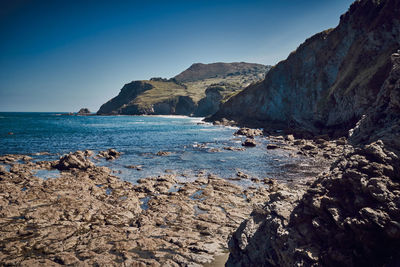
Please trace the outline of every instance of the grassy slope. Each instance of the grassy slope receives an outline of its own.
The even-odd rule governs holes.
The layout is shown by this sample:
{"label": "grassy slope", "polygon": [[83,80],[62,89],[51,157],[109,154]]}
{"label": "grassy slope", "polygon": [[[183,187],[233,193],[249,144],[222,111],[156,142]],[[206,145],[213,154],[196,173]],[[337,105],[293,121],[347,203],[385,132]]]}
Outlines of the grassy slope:
{"label": "grassy slope", "polygon": [[263,75],[253,75],[249,76],[245,75],[237,75],[233,76],[225,76],[206,79],[193,82],[188,82],[184,83],[185,87],[171,81],[142,81],[152,85],[154,88],[139,95],[132,103],[140,106],[141,107],[149,107],[154,104],[162,102],[180,96],[189,96],[196,104],[201,99],[205,97],[205,91],[210,85],[219,83],[232,84],[232,88],[239,88],[239,91],[258,79],[262,79]]}
{"label": "grassy slope", "polygon": [[159,103],[174,97],[184,95],[188,95],[187,89],[180,85],[173,82],[159,81],[143,81],[150,84],[155,87],[143,93],[136,97],[133,103],[138,105],[141,107],[148,107],[156,103]]}

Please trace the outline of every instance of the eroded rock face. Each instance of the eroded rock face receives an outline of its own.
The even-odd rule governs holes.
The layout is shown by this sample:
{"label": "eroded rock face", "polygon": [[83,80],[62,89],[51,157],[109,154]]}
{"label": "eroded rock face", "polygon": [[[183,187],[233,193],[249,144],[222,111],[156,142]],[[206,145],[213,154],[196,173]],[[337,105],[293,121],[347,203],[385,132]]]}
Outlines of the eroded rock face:
{"label": "eroded rock face", "polygon": [[220,107],[221,101],[224,97],[222,92],[226,89],[225,88],[220,86],[215,86],[207,88],[205,92],[206,96],[199,101],[198,104],[197,108],[194,114],[195,116],[199,117],[203,117],[211,115],[218,111],[219,107]]}
{"label": "eroded rock face", "polygon": [[375,103],[363,118],[356,125],[355,129],[351,130],[351,141],[354,143],[360,143],[367,144],[374,140],[378,140],[379,139],[383,141],[387,147],[399,154],[400,152],[400,70],[400,50],[398,53],[394,53],[391,58],[393,65],[391,73],[385,82],[381,90]]}
{"label": "eroded rock face", "polygon": [[153,88],[152,84],[141,81],[134,81],[130,83],[125,84],[118,95],[101,106],[97,114],[100,115],[109,114],[107,115],[124,114],[128,113],[123,113],[122,109],[124,108],[140,94]]}
{"label": "eroded rock face", "polygon": [[[400,64],[400,55],[396,53],[392,56],[393,66],[391,73],[381,89],[377,100],[354,130],[350,142],[359,146],[353,151],[348,151],[332,165],[329,172],[319,177],[308,190],[302,192],[303,196],[299,197],[299,193],[285,189],[270,197],[262,208],[254,210],[250,218],[243,223],[232,237],[229,243],[231,254],[227,265],[283,266],[400,266],[400,189],[400,167],[398,135],[400,131],[398,105],[400,82],[399,68]],[[315,145],[300,142],[304,149],[314,149]],[[339,145],[346,145],[346,140],[342,139],[335,141]],[[316,142],[322,145],[327,141],[320,137]]]}
{"label": "eroded rock face", "polygon": [[317,179],[309,189],[304,192],[282,189],[274,195],[270,195],[270,200],[261,208],[254,210],[250,218],[243,223],[232,237],[229,244],[231,254],[227,265],[254,266],[364,266],[368,265],[379,266],[386,264],[400,264],[400,259],[398,249],[400,245],[400,182],[398,178],[400,174],[400,162],[398,156],[386,150],[380,140],[346,155],[332,166],[328,174]]}
{"label": "eroded rock face", "polygon": [[243,125],[249,125],[259,127],[268,127],[273,123],[280,128],[295,128],[302,127],[316,134],[326,132],[335,135],[345,135],[375,101],[380,88],[390,71],[390,56],[400,45],[400,3],[396,0],[375,1],[371,0],[364,0],[353,3],[348,12],[341,17],[340,24],[335,28],[317,34],[308,39],[294,52],[289,55],[287,59],[274,66],[267,74],[263,82],[253,84],[228,100],[210,120],[218,120],[222,118],[232,119]]}

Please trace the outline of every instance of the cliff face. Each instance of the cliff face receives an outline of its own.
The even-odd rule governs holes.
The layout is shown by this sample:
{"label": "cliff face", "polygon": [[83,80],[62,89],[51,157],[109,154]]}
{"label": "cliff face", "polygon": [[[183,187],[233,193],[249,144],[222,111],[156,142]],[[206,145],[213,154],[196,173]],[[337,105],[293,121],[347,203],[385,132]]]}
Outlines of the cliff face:
{"label": "cliff face", "polygon": [[371,107],[363,118],[358,122],[356,127],[350,131],[351,135],[350,140],[356,144],[367,144],[375,140],[382,140],[386,147],[400,155],[400,49],[398,53],[394,53],[391,58],[393,63],[393,67],[390,74],[379,93],[376,102]]}
{"label": "cliff face", "polygon": [[152,84],[141,81],[134,81],[124,85],[119,94],[119,95],[113,98],[101,106],[97,114],[123,114],[124,110],[128,104],[136,98],[140,93],[144,92],[153,88]]}
{"label": "cliff face", "polygon": [[[217,99],[212,97],[212,93],[207,96],[205,92],[208,87],[223,84],[223,92],[239,91],[251,83],[262,79],[269,67],[264,65],[248,63],[214,63],[212,64],[195,64],[185,71],[171,79],[153,78],[148,81],[135,81],[125,85],[122,89],[119,95],[102,105],[97,114],[101,115],[126,114],[124,115],[158,114],[169,115],[167,114],[209,116],[216,112],[219,106],[220,102],[213,102]],[[198,102],[204,97],[204,101]],[[224,97],[227,95],[223,93]]]}
{"label": "cliff face", "polygon": [[339,129],[338,134],[344,133],[357,122],[376,98],[380,87],[390,71],[390,56],[400,44],[400,2],[396,0],[361,0],[352,4],[348,12],[341,16],[340,23],[336,28],[319,33],[308,39],[285,60],[279,63],[270,70],[262,83],[250,86],[224,104],[212,119],[226,118],[235,120],[243,124],[250,124],[265,127],[272,123],[276,123],[284,128],[289,124],[302,127],[316,133],[325,132],[332,132]]}
{"label": "cliff face", "polygon": [[289,189],[282,185],[279,191],[270,195],[270,200],[253,212],[248,220],[244,221],[233,235],[229,243],[230,257],[227,266],[400,266],[400,141],[400,53],[392,55],[393,67],[389,76],[379,91],[377,100],[368,110],[364,118],[357,123],[356,129],[352,130],[350,141],[359,147],[344,154],[342,158],[333,164],[329,172],[320,176],[306,191]]}
{"label": "cliff face", "polygon": [[235,92],[241,90],[237,86],[230,84],[226,84],[223,83],[219,84],[212,85],[207,88],[205,92],[206,96],[199,101],[194,116],[200,117],[204,117],[217,112],[222,102],[223,101],[231,96]]}

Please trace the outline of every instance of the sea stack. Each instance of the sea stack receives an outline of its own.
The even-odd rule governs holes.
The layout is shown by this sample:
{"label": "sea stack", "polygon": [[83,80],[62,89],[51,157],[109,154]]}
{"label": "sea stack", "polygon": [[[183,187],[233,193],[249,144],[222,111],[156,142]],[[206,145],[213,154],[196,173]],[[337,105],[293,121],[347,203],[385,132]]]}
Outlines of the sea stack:
{"label": "sea stack", "polygon": [[77,115],[87,115],[91,114],[90,110],[87,108],[82,108],[78,111]]}

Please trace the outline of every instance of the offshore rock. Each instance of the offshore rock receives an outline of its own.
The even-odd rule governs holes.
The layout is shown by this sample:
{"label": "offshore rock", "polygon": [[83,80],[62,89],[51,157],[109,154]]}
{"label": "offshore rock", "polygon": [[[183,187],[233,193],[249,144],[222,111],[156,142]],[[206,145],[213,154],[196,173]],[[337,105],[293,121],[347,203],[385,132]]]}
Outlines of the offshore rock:
{"label": "offshore rock", "polygon": [[172,154],[171,152],[167,151],[159,151],[155,154],[158,156],[168,156]]}
{"label": "offshore rock", "polygon": [[91,114],[90,110],[87,108],[81,108],[78,112],[77,114],[80,115],[86,115]]}

